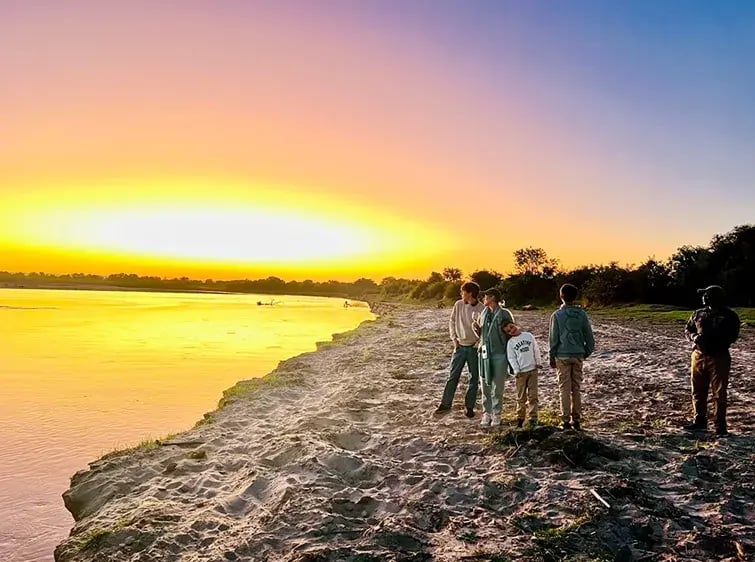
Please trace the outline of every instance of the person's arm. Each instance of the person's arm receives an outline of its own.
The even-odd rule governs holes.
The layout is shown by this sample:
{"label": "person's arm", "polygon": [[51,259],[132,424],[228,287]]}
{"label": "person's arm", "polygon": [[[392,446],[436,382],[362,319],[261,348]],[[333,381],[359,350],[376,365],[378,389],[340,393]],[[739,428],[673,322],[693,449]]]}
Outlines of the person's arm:
{"label": "person's arm", "polygon": [[489,313],[489,308],[483,307],[482,311],[479,314],[476,325],[474,322],[472,325],[474,331],[478,338],[481,338],[482,334],[482,329],[486,321],[487,317]]}
{"label": "person's arm", "polygon": [[586,313],[585,312],[584,319],[585,324],[584,328],[585,350],[585,359],[589,357],[593,352],[595,348],[595,343],[594,336],[591,325]]}
{"label": "person's arm", "polygon": [[459,343],[459,337],[456,330],[456,320],[458,316],[458,307],[455,303],[449,319],[449,331],[450,337],[456,348]]}
{"label": "person's arm", "polygon": [[727,332],[728,340],[728,345],[730,345],[737,341],[739,337],[740,333],[741,323],[740,319],[737,313],[732,310],[730,316],[730,328]]}
{"label": "person's arm", "polygon": [[537,340],[533,333],[532,337],[533,343],[533,352],[536,365],[538,369],[542,368],[542,358],[541,354]]}
{"label": "person's arm", "polygon": [[556,363],[555,362],[558,347],[559,337],[559,332],[558,325],[555,312],[551,317],[549,332],[549,363],[552,368],[555,368]]}
{"label": "person's arm", "polygon": [[507,355],[509,364],[513,374],[516,375],[521,371],[517,357],[517,354],[515,350],[510,339],[507,344]]}
{"label": "person's arm", "polygon": [[693,312],[688,321],[685,327],[685,335],[686,339],[690,341],[694,341],[694,336],[697,335],[697,327],[695,323],[695,313]]}
{"label": "person's arm", "polygon": [[503,333],[505,337],[509,337],[505,333],[503,329],[507,324],[514,322],[513,316],[509,310],[503,307],[499,316],[499,330]]}

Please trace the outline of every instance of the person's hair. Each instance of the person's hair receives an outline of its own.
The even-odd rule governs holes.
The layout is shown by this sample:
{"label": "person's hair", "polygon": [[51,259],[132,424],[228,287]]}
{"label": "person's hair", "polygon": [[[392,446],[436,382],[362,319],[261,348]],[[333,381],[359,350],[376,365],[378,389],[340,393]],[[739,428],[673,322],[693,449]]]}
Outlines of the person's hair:
{"label": "person's hair", "polygon": [[498,288],[494,287],[488,289],[483,292],[484,295],[491,296],[497,303],[501,303],[503,299],[501,292]]}
{"label": "person's hair", "polygon": [[566,302],[572,302],[576,300],[578,292],[578,287],[568,283],[561,286],[560,291],[560,297]]}
{"label": "person's hair", "polygon": [[470,293],[476,300],[479,296],[480,290],[480,286],[476,282],[472,281],[467,281],[461,285],[461,290]]}
{"label": "person's hair", "polygon": [[502,323],[502,328],[505,328],[511,325],[517,326],[516,322],[513,320],[507,320]]}

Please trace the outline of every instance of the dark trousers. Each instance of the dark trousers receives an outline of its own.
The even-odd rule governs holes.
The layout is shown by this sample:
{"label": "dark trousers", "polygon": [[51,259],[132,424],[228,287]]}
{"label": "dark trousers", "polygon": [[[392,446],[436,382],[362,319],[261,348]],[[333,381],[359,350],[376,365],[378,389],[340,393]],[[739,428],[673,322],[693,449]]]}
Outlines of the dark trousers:
{"label": "dark trousers", "polygon": [[712,394],[713,414],[716,429],[726,429],[727,390],[731,364],[731,358],[728,351],[713,355],[704,354],[698,350],[694,350],[691,357],[691,384],[695,422],[702,425],[707,423],[707,406],[709,390]]}
{"label": "dark trousers", "polygon": [[465,397],[465,406],[469,409],[474,409],[477,397],[479,381],[478,351],[475,346],[463,346],[461,345],[456,348],[451,359],[450,372],[444,390],[441,405],[445,407],[451,407],[452,403],[464,365],[466,364],[469,370],[471,376]]}

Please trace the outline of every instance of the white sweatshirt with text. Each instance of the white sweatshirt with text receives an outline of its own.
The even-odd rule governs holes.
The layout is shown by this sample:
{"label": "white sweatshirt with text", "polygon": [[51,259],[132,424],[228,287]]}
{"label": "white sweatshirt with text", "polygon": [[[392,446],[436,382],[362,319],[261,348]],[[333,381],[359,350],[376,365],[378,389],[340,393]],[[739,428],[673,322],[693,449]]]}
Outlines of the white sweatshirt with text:
{"label": "white sweatshirt with text", "polygon": [[524,372],[528,372],[542,367],[542,363],[540,351],[536,340],[532,334],[528,332],[522,331],[520,335],[510,338],[507,345],[507,352],[509,363],[515,375]]}

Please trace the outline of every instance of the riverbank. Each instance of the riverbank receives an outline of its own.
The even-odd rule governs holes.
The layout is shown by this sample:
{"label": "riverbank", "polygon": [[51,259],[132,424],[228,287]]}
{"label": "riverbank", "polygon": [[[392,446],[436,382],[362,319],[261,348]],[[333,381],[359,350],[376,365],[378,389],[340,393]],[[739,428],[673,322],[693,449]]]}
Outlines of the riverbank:
{"label": "riverbank", "polygon": [[[284,361],[263,384],[242,381],[226,393],[223,406],[195,428],[156,445],[101,459],[75,475],[63,499],[77,521],[68,540],[56,549],[57,561],[286,560],[559,560],[577,555],[594,560],[744,559],[755,551],[755,437],[751,404],[755,398],[755,338],[749,329],[735,348],[730,399],[731,437],[716,441],[710,434],[693,438],[678,429],[689,411],[688,351],[675,324],[597,319],[594,326],[599,349],[585,367],[585,433],[561,432],[549,425],[533,431],[486,430],[464,417],[458,399],[452,413],[439,419],[431,416],[445,380],[450,351],[446,333],[447,310],[397,310],[309,353]],[[557,394],[553,372],[541,375],[542,422],[556,422]],[[548,313],[536,311],[515,314],[545,345]],[[505,392],[507,423],[512,422],[512,384]]]}

